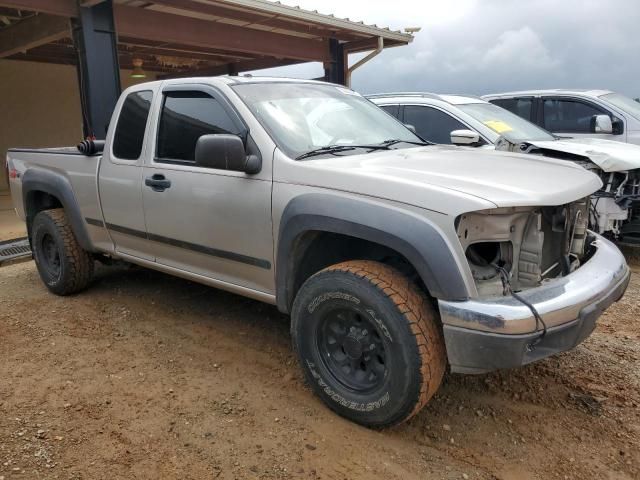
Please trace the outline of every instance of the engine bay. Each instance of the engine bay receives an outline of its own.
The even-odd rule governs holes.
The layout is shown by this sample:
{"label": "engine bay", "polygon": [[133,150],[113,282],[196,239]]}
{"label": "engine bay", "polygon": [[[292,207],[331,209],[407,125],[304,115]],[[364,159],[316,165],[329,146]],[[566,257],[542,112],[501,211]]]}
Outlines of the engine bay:
{"label": "engine bay", "polygon": [[590,200],[586,198],[567,205],[551,207],[526,207],[502,208],[468,213],[460,216],[457,221],[457,233],[465,254],[480,297],[503,295],[509,290],[520,291],[538,286],[546,281],[563,276],[577,269],[589,255],[588,226]]}

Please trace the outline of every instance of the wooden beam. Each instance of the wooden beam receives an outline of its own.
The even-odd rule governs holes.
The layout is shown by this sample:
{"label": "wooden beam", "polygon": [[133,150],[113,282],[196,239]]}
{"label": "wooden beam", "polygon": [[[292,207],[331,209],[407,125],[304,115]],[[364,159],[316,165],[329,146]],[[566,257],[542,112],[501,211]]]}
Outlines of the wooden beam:
{"label": "wooden beam", "polygon": [[156,57],[154,56],[165,57],[174,57],[218,63],[228,63],[231,61],[239,61],[243,59],[231,59],[228,57],[196,52],[187,52],[179,51],[157,47],[139,46],[134,43],[133,44],[122,42],[120,38],[118,46],[119,52],[124,55],[129,55],[130,57],[143,56]]}
{"label": "wooden beam", "polygon": [[[12,8],[0,7],[0,16],[6,17],[12,19],[18,20],[22,18],[23,17],[18,10]],[[28,16],[28,13],[27,15],[24,16]]]}
{"label": "wooden beam", "polygon": [[31,54],[35,55],[42,56],[50,55],[54,57],[61,56],[68,57],[66,56],[77,57],[75,49],[64,46],[54,43],[50,43],[29,50],[26,54],[31,55]]}
{"label": "wooden beam", "polygon": [[150,40],[161,40],[168,43],[178,43],[202,47],[213,47],[230,51],[309,61],[323,61],[328,59],[328,43],[324,41],[291,37],[287,42],[281,34],[249,29],[172,14],[116,4],[114,10],[117,30],[119,35]]}
{"label": "wooden beam", "polygon": [[172,43],[156,42],[119,36],[118,40],[119,44],[139,48],[148,51],[162,54],[196,58],[200,55],[213,57],[213,59],[218,58],[226,58],[227,62],[243,60],[249,60],[254,59],[257,55],[244,54],[237,52],[230,52],[213,48],[202,48],[191,46]]}
{"label": "wooden beam", "polygon": [[[69,56],[52,56],[48,54],[43,55],[30,53],[24,54],[20,53],[9,58],[10,60],[52,64],[69,65],[77,65],[77,55]],[[167,75],[176,70],[168,67],[163,67],[156,64],[154,65],[144,65],[143,68],[146,72],[152,72]],[[120,66],[121,70],[129,70],[133,69],[133,64],[124,62]]]}
{"label": "wooden beam", "polygon": [[38,12],[66,17],[77,17],[77,6],[74,0],[0,0],[0,6],[8,7],[18,9]]}
{"label": "wooden beam", "polygon": [[288,59],[265,58],[247,61],[231,63],[202,69],[188,71],[177,74],[171,74],[164,77],[157,78],[177,78],[182,77],[211,76],[226,75],[233,71],[233,73],[240,73],[248,71],[291,65],[305,62],[300,60]]}
{"label": "wooden beam", "polygon": [[270,27],[277,29],[287,30],[310,35],[322,37],[334,37],[339,39],[348,41],[358,38],[352,34],[346,34],[338,30],[313,24],[293,21],[270,13],[248,10],[240,10],[235,8],[231,8],[222,4],[213,4],[190,0],[149,0],[155,4],[184,10],[194,12],[204,13],[210,15],[245,22],[248,24],[256,24]]}
{"label": "wooden beam", "polygon": [[[357,32],[342,33],[339,29],[333,29],[327,26],[292,20],[265,12],[233,9],[222,4],[215,5],[198,2],[191,0],[151,0],[152,4],[163,5],[188,11],[193,11],[226,18],[230,18],[251,23],[264,25],[279,29],[288,30],[320,36],[329,36],[347,41],[352,40],[361,34]],[[76,0],[0,0],[0,6],[61,16],[72,17],[77,17],[77,8]],[[82,3],[93,4],[98,3],[103,0],[82,0]],[[152,11],[152,10],[139,8],[139,10]]]}
{"label": "wooden beam", "polygon": [[85,7],[89,7],[94,6],[106,0],[81,0],[80,2],[80,6]]}
{"label": "wooden beam", "polygon": [[[295,37],[266,31],[244,28],[232,25],[146,9],[116,4],[114,8],[115,23],[119,35],[132,38],[181,44],[203,48],[214,48],[226,53],[231,52],[285,58],[308,61],[328,61],[328,45],[327,41]],[[43,12],[65,17],[77,17],[77,9],[74,0],[0,0],[0,6]]]}
{"label": "wooden beam", "polygon": [[0,30],[0,58],[6,57],[18,53],[55,41],[70,35],[69,18],[46,15],[35,15],[19,22],[13,25]]}
{"label": "wooden beam", "polygon": [[43,57],[39,56],[21,54],[17,54],[9,58],[10,60],[21,61],[26,61],[31,62],[51,64],[68,65],[75,65],[77,62],[77,58],[72,59],[58,58]]}
{"label": "wooden beam", "polygon": [[[345,43],[343,45],[345,52],[350,53],[355,53],[367,51],[376,49],[378,45],[378,37],[374,37],[351,42]],[[384,48],[405,45],[402,43],[398,43],[397,41],[385,39]]]}

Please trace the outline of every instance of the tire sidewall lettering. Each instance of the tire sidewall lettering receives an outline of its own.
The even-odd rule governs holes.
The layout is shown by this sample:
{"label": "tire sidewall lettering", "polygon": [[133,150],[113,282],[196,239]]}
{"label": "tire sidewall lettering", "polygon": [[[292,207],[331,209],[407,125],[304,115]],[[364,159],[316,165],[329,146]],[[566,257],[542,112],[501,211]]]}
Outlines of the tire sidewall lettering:
{"label": "tire sidewall lettering", "polygon": [[[304,309],[306,313],[312,317],[321,313],[319,310],[326,302],[333,301],[344,302],[348,304],[352,304],[362,314],[368,316],[378,328],[382,337],[391,344],[393,342],[391,334],[381,317],[372,306],[360,298],[350,293],[337,290],[324,292],[312,298]],[[327,383],[319,370],[324,371],[326,367],[319,368],[314,361],[307,358],[305,360],[306,366],[311,376],[318,386],[330,400],[343,407],[356,412],[372,412],[380,409],[386,406],[391,400],[391,396],[387,387],[379,393],[378,397],[374,400],[366,402],[359,402],[347,399],[334,388]],[[312,324],[316,323],[311,321]]]}
{"label": "tire sidewall lettering", "polygon": [[318,385],[331,400],[346,408],[359,412],[370,412],[384,407],[390,401],[390,393],[387,391],[376,401],[364,403],[351,401],[348,400],[334,390],[326,383],[318,372],[317,372],[315,364],[307,359],[306,361],[306,365],[311,375],[317,383]]}
{"label": "tire sidewall lettering", "polygon": [[[343,300],[351,302],[356,305],[362,305],[363,303],[359,298],[347,293],[339,291],[334,291],[332,292],[327,292],[317,296],[309,303],[306,309],[309,314],[313,314],[320,305],[329,300]],[[367,306],[364,310],[371,318],[378,327],[384,336],[393,344],[393,340],[390,331],[383,321],[373,309]]]}
{"label": "tire sidewall lettering", "polygon": [[389,340],[390,343],[393,343],[393,340],[388,328],[381,319],[377,316],[376,312],[372,309],[366,309],[366,312],[371,316],[373,320],[380,329],[385,337]]}
{"label": "tire sidewall lettering", "polygon": [[[291,329],[296,351],[308,385],[336,413],[365,426],[384,427],[396,424],[414,415],[433,394],[430,375],[433,370],[424,368],[425,362],[431,361],[417,343],[423,339],[437,341],[426,328],[426,334],[415,335],[406,311],[412,312],[427,321],[435,321],[435,314],[414,300],[410,294],[416,292],[417,287],[392,268],[377,262],[363,260],[338,264],[320,272],[306,280],[297,294],[293,305]],[[352,370],[362,364],[357,362],[369,346],[369,340],[384,349],[384,354],[368,358],[385,368],[376,367],[382,378],[367,377],[368,387],[361,388],[357,382],[352,383]],[[396,294],[407,301],[407,309],[397,303]],[[359,346],[355,342],[366,338]],[[441,382],[441,375],[434,381]],[[403,279],[396,284],[396,279]]]}
{"label": "tire sidewall lettering", "polygon": [[358,298],[346,293],[338,291],[331,292],[327,292],[317,296],[311,301],[307,307],[308,313],[313,314],[316,309],[323,303],[329,300],[344,300],[349,301],[357,305],[358,305],[362,302]]}

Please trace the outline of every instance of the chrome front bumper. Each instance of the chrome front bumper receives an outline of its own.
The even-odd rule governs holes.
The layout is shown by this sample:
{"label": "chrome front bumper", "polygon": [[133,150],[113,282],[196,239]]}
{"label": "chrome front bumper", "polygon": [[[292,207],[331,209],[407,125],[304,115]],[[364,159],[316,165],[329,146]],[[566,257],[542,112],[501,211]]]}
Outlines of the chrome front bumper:
{"label": "chrome front bumper", "polygon": [[451,301],[439,301],[439,305],[449,360],[453,372],[479,373],[497,369],[519,366],[574,347],[590,334],[595,327],[595,321],[605,309],[622,297],[629,281],[630,273],[623,255],[614,244],[595,234],[595,253],[585,264],[567,276],[548,282],[539,287],[520,292],[521,296],[535,307],[547,326],[547,333],[541,342],[534,344],[540,333],[534,316],[529,308],[511,296],[477,299],[459,302]]}

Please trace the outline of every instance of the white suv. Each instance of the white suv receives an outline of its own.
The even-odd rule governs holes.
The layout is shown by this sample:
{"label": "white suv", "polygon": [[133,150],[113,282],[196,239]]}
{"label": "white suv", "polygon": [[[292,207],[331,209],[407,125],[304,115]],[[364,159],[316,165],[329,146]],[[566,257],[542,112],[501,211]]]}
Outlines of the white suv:
{"label": "white suv", "polygon": [[604,187],[593,195],[590,213],[590,225],[592,229],[624,243],[640,245],[640,206],[636,204],[640,198],[640,146],[592,138],[560,138],[513,113],[478,97],[455,95],[440,95],[429,93],[392,93],[368,96],[370,100],[413,129],[425,140],[436,143],[495,149],[534,154],[573,161],[598,174],[603,181]]}
{"label": "white suv", "polygon": [[640,103],[624,95],[607,90],[570,90],[554,89],[552,90],[534,90],[484,95],[483,98],[512,112],[560,136],[601,138],[629,143],[640,144]]}

